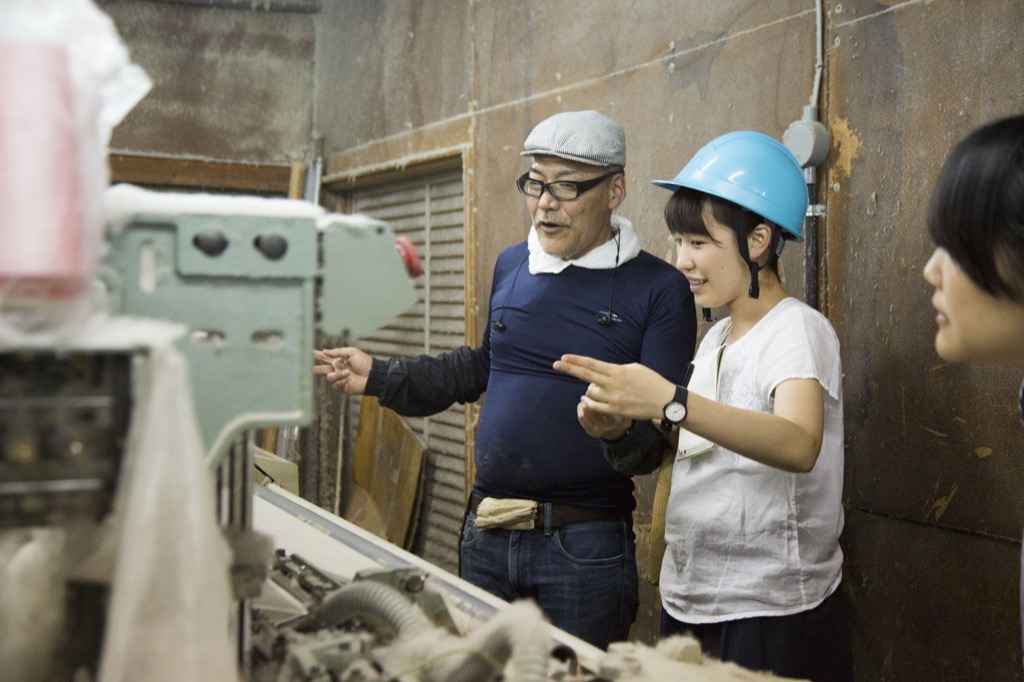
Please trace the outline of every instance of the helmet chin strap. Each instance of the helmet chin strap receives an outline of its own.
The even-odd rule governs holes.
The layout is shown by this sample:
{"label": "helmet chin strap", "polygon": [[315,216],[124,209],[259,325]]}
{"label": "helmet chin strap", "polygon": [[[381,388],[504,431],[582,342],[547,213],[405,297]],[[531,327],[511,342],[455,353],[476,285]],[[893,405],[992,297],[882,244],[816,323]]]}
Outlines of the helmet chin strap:
{"label": "helmet chin strap", "polygon": [[[736,235],[738,247],[741,256],[750,269],[751,280],[748,292],[748,296],[755,299],[759,298],[759,273],[764,267],[755,262],[750,258],[746,235],[746,230],[741,213],[736,213],[734,217],[734,224],[733,228]],[[764,219],[764,223],[771,228],[770,247],[770,252],[774,254],[776,258],[780,257],[785,243],[781,229],[770,221]],[[704,322],[714,322],[710,308],[702,307],[702,318]]]}
{"label": "helmet chin strap", "polygon": [[[750,272],[751,280],[748,292],[748,296],[755,299],[759,298],[759,271],[765,267],[758,264],[750,258],[745,227],[742,218],[742,213],[736,212],[734,216],[734,231],[736,235],[740,255],[748,265]],[[769,226],[771,230],[770,245],[770,252],[779,258],[784,242],[780,229],[770,221],[764,220],[765,224]]]}

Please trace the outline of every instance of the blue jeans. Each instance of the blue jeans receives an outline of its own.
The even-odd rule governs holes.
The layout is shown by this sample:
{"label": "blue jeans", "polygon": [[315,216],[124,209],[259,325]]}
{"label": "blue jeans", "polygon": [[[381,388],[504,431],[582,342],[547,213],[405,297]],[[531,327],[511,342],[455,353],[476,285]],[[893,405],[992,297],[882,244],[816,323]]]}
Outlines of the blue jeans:
{"label": "blue jeans", "polygon": [[630,518],[589,521],[546,530],[542,527],[531,530],[515,531],[498,528],[479,531],[475,525],[476,516],[471,511],[465,519],[460,553],[460,574],[463,579],[507,601],[525,598],[533,599],[553,625],[603,650],[612,642],[626,640],[638,609],[638,583],[635,553],[635,539]]}

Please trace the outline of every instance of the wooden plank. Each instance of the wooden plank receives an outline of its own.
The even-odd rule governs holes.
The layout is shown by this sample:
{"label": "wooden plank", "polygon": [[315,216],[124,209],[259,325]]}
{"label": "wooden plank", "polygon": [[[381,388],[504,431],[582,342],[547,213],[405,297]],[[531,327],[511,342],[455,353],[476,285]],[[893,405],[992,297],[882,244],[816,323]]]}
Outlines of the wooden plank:
{"label": "wooden plank", "polygon": [[198,189],[244,191],[286,196],[289,192],[292,170],[290,166],[263,165],[164,157],[139,156],[124,154],[110,154],[109,159],[112,182],[175,187],[186,187]]}
{"label": "wooden plank", "polygon": [[353,495],[347,502],[343,517],[370,532],[406,549],[411,546],[419,514],[420,501],[423,485],[423,448],[415,435],[397,414],[380,406],[376,397],[362,397],[359,426],[353,451],[352,473],[353,479]]}
{"label": "wooden plank", "polygon": [[203,8],[237,10],[252,13],[257,11],[284,13],[290,12],[308,14],[317,14],[320,10],[320,0],[263,0],[256,2],[249,0],[144,0],[142,1],[158,4],[174,4],[198,6]]}

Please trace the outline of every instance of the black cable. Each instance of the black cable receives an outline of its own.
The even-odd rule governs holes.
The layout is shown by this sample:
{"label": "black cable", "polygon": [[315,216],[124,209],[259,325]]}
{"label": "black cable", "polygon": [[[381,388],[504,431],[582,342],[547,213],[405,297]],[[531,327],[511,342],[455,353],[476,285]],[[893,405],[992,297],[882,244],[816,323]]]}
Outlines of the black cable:
{"label": "black cable", "polygon": [[257,464],[254,461],[253,465],[258,471],[269,479],[272,484],[277,484],[277,482],[270,474]]}
{"label": "black cable", "polygon": [[603,313],[599,313],[597,320],[600,325],[605,326],[610,326],[614,321],[614,315],[612,311],[612,307],[615,279],[617,268],[619,263],[620,251],[620,236],[621,230],[615,230],[614,237],[616,244],[616,253],[614,266],[610,282],[608,310]]}
{"label": "black cable", "polygon": [[507,303],[509,297],[513,289],[523,264],[528,260],[530,254],[527,254],[517,267],[513,278],[502,304],[499,309],[499,314],[498,319],[493,322],[492,327],[495,331],[504,331],[505,327],[503,320],[504,309]]}

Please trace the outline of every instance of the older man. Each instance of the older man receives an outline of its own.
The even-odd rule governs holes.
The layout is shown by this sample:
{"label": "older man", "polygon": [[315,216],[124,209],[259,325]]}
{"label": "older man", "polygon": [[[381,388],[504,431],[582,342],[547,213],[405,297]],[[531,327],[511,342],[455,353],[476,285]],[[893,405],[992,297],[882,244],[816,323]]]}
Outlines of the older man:
{"label": "older man", "polygon": [[581,427],[577,412],[586,384],[553,370],[552,365],[563,353],[584,354],[617,363],[641,362],[674,382],[680,382],[695,347],[695,307],[685,279],[669,264],[643,251],[630,222],[615,213],[626,197],[624,132],[618,124],[595,110],[559,113],[539,123],[527,137],[522,155],[532,157],[531,167],[516,180],[534,222],[526,241],[506,248],[498,257],[493,276],[488,324],[479,348],[462,347],[435,357],[374,359],[355,348],[326,349],[315,354],[323,364],[315,367],[337,391],[377,396],[381,404],[407,416],[434,414],[457,402],[475,402],[486,390],[475,446],[476,477],[460,540],[460,576],[503,599],[534,598],[554,625],[601,648],[627,637],[638,603],[632,512],[635,506],[632,479],[613,471],[603,456],[601,440],[586,435],[588,431],[610,441],[634,439],[640,450],[656,457],[663,447],[662,434],[649,422],[633,424],[610,416]]}

